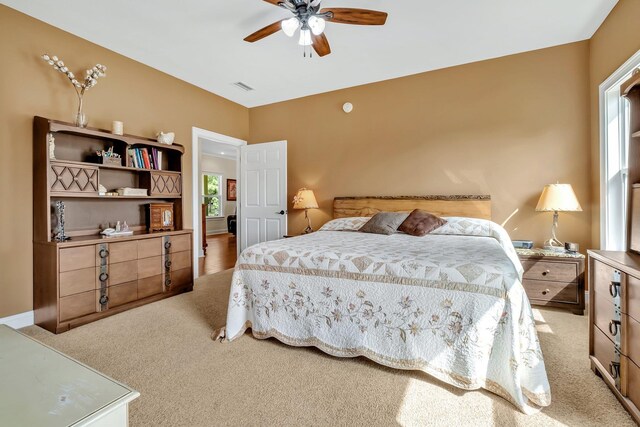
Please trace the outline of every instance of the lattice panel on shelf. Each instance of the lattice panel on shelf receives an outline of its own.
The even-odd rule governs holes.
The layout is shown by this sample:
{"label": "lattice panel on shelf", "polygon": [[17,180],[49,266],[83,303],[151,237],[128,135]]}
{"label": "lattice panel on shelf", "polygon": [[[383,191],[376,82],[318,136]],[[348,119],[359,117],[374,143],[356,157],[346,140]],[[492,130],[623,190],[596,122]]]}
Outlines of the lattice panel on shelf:
{"label": "lattice panel on shelf", "polygon": [[85,193],[98,193],[98,169],[62,164],[51,164],[51,174],[49,179],[50,183],[50,193],[78,192]]}
{"label": "lattice panel on shelf", "polygon": [[179,174],[156,172],[151,172],[151,184],[150,195],[179,196],[181,195],[181,175]]}

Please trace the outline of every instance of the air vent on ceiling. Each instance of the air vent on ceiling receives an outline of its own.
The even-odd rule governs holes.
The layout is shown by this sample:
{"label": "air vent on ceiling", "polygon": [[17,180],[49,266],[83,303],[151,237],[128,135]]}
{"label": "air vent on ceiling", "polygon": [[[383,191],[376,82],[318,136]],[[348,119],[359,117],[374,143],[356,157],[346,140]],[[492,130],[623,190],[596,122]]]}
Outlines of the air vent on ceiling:
{"label": "air vent on ceiling", "polygon": [[236,82],[232,84],[245,91],[252,91],[255,89],[242,82]]}

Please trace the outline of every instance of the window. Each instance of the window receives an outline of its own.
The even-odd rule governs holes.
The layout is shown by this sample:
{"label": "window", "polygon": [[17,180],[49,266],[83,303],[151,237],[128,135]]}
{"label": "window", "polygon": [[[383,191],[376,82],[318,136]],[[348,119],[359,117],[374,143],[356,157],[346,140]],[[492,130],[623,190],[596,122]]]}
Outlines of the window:
{"label": "window", "polygon": [[207,205],[206,212],[208,218],[215,217],[222,217],[222,174],[203,173],[203,203]]}
{"label": "window", "polygon": [[610,250],[625,250],[626,246],[625,228],[626,224],[628,197],[627,188],[629,132],[628,127],[630,119],[629,102],[620,96],[620,85],[632,76],[632,71],[640,65],[640,52],[638,52],[600,86],[601,185],[601,249]]}

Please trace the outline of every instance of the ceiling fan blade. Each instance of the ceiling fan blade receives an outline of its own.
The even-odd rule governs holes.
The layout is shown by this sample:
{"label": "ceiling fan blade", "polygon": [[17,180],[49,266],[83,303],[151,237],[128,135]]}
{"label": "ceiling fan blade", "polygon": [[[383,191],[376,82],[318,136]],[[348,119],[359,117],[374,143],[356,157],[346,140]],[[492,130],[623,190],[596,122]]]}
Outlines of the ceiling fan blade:
{"label": "ceiling fan blade", "polygon": [[357,25],[384,25],[388,16],[386,12],[375,11],[373,10],[349,8],[324,8],[326,9],[321,9],[319,13],[331,12],[334,15],[330,18],[325,19],[330,22]]}
{"label": "ceiling fan blade", "polygon": [[245,38],[244,41],[252,43],[262,39],[279,31],[282,29],[281,21],[277,21],[253,33]]}
{"label": "ceiling fan blade", "polygon": [[331,50],[327,39],[324,33],[316,36],[312,33],[311,38],[312,36],[312,45],[317,54],[322,57],[331,53]]}
{"label": "ceiling fan blade", "polygon": [[272,4],[278,6],[278,4],[284,2],[284,0],[262,0],[264,1]]}

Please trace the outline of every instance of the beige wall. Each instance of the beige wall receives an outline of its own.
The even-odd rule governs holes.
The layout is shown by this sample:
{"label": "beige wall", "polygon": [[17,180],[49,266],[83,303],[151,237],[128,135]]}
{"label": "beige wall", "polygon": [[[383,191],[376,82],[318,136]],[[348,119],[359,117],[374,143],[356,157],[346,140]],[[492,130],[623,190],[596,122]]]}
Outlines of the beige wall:
{"label": "beige wall", "polygon": [[76,106],[75,95],[68,81],[38,58],[44,52],[60,56],[75,73],[97,63],[105,64],[108,68],[107,76],[86,94],[85,104],[90,126],[109,128],[112,120],[123,120],[127,133],[153,137],[158,130],[175,131],[177,142],[186,146],[184,169],[185,211],[185,226],[191,228],[191,127],[195,126],[243,139],[248,138],[248,109],[108,50],[41,22],[0,4],[0,50],[2,57],[0,76],[0,237],[0,317],[32,310],[32,122],[35,115],[71,122]]}
{"label": "beige wall", "polygon": [[[532,239],[541,244],[549,235],[552,214],[534,212],[543,185],[557,181],[572,183],[585,212],[561,214],[559,234],[560,239],[578,242],[583,250],[590,247],[591,195],[590,179],[588,42],[586,41],[327,93],[250,109],[250,143],[288,139],[288,159],[289,201],[299,187],[313,188],[321,209],[310,213],[316,227],[330,218],[332,199],[337,196],[454,194],[491,194],[493,202],[494,221],[504,224],[513,238]],[[302,212],[290,211],[290,233],[300,232],[305,226]],[[340,106],[348,101],[354,104],[353,112],[345,115]]]}
{"label": "beige wall", "polygon": [[236,179],[237,171],[237,161],[231,159],[218,157],[205,154],[201,154],[201,168],[202,172],[216,173],[222,175],[222,191],[221,195],[222,199],[222,212],[223,218],[208,218],[206,222],[206,230],[208,234],[214,234],[223,232],[227,232],[227,221],[226,217],[235,213],[236,207],[236,201],[227,201],[227,192],[226,183],[227,179]]}
{"label": "beige wall", "polygon": [[599,247],[600,237],[600,204],[600,152],[599,93],[599,85],[618,69],[625,62],[640,49],[640,0],[620,0],[594,35],[590,41],[590,68],[591,122],[591,154],[592,162],[591,166],[592,174],[591,179],[593,219],[592,224],[592,239],[594,247]]}

